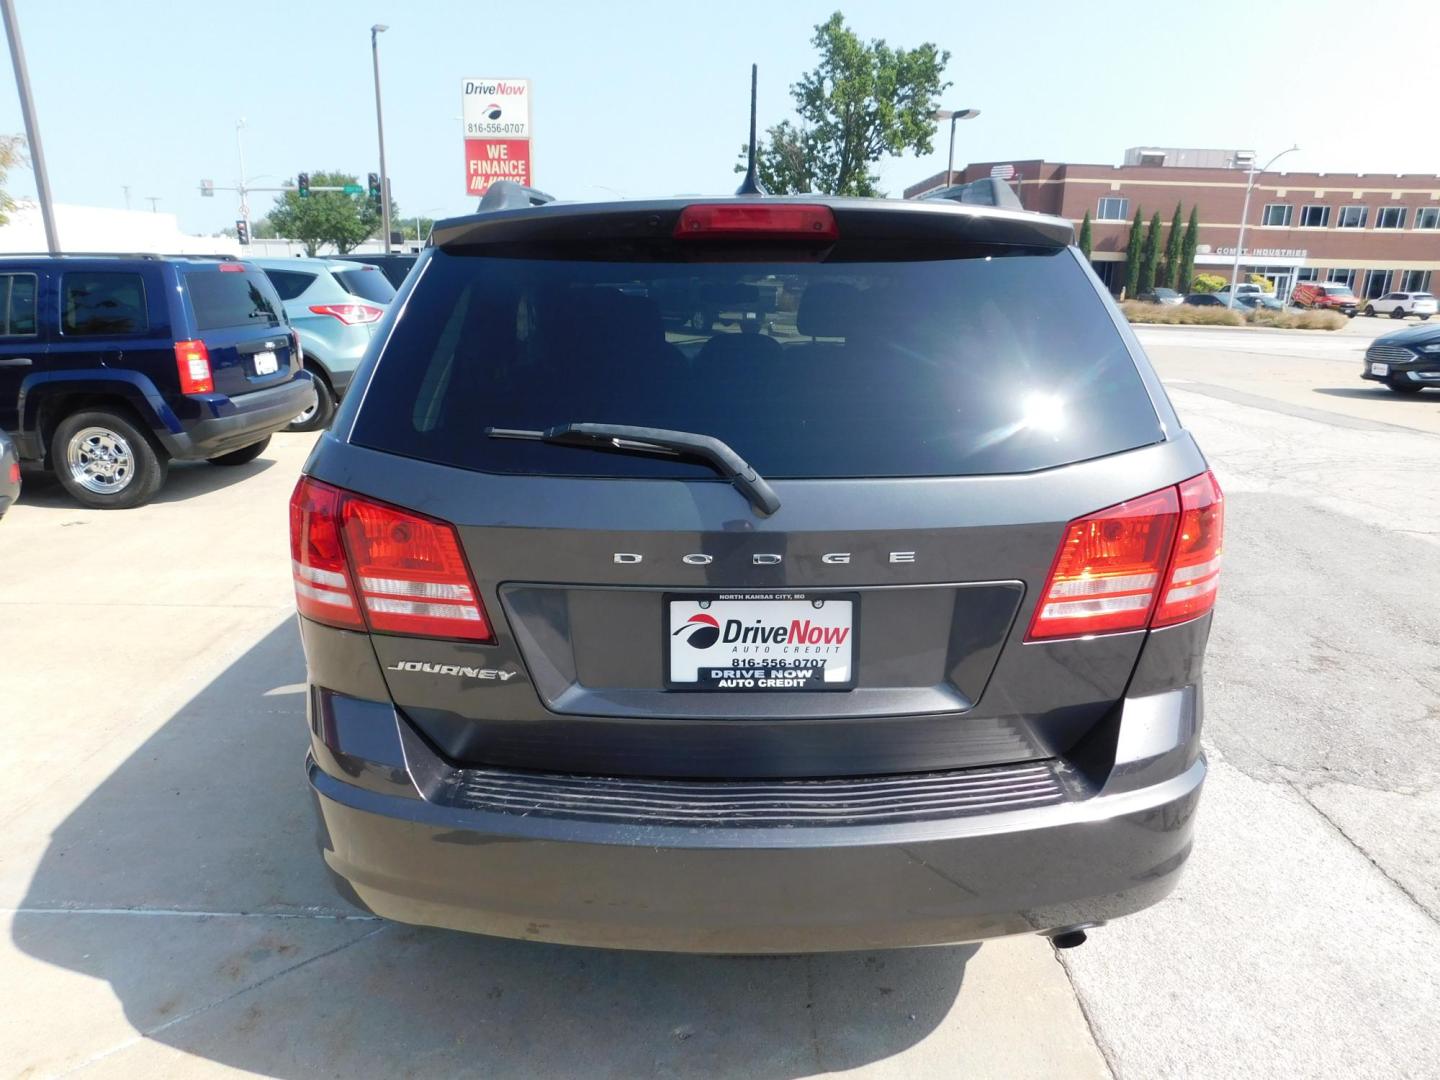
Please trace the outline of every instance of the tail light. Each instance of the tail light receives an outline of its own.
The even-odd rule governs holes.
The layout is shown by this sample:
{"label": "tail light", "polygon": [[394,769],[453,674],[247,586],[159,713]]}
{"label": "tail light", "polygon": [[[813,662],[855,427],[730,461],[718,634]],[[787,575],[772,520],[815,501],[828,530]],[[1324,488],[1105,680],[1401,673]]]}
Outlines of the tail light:
{"label": "tail light", "polygon": [[1179,484],[1181,519],[1172,563],[1164,592],[1151,625],[1166,626],[1202,615],[1213,607],[1218,587],[1223,540],[1224,518],[1223,495],[1212,473],[1207,472]]}
{"label": "tail light", "polygon": [[207,347],[202,340],[185,340],[176,342],[174,348],[178,370],[181,394],[189,394],[210,393],[214,391],[214,385]]}
{"label": "tail light", "polygon": [[308,310],[315,314],[332,316],[347,325],[359,325],[377,322],[384,316],[384,309],[372,305],[352,303],[311,305]]}
{"label": "tail light", "polygon": [[1177,623],[1203,615],[1213,607],[1218,583],[1223,525],[1223,498],[1212,474],[1208,473],[1069,522],[1025,640],[1128,631]]}
{"label": "tail light", "polygon": [[21,470],[18,461],[10,463],[8,474],[10,483],[18,485],[21,481]]}
{"label": "tail light", "polygon": [[493,642],[490,624],[462,551],[455,528],[448,523],[376,502],[303,477],[291,499],[291,534],[297,606],[303,615],[331,625],[389,633],[485,642]]}
{"label": "tail light", "polygon": [[833,241],[839,238],[838,227],[831,209],[823,205],[811,205],[776,202],[765,204],[742,203],[700,204],[687,206],[682,210],[673,233],[674,239],[722,239],[729,238],[752,239],[803,239]]}

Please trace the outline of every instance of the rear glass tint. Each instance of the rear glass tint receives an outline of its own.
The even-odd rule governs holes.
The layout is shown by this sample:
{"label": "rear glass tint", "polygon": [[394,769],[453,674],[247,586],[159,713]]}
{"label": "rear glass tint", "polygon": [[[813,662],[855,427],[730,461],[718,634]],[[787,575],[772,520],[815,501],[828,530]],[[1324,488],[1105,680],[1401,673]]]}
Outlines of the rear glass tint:
{"label": "rear glass tint", "polygon": [[102,271],[76,271],[63,274],[61,330],[67,336],[106,336],[141,332],[149,328],[144,281],[139,273]]}
{"label": "rear glass tint", "polygon": [[1135,363],[1088,275],[1069,252],[994,249],[990,256],[915,262],[793,263],[628,263],[458,256],[436,251],[390,338],[352,433],[357,444],[470,469],[510,473],[631,477],[711,477],[710,469],[687,462],[483,437],[485,427],[539,429],[572,422],[602,422],[680,429],[719,437],[769,478],[969,475],[1037,470],[1151,444],[1164,437]]}
{"label": "rear glass tint", "polygon": [[346,291],[365,300],[381,303],[388,303],[395,297],[395,289],[380,270],[372,268],[351,270],[334,271],[333,275]]}
{"label": "rear glass tint", "polygon": [[262,271],[246,271],[192,270],[186,274],[185,281],[198,330],[243,327],[269,327],[279,325],[280,318],[273,288]]}
{"label": "rear glass tint", "polygon": [[289,301],[298,297],[306,291],[316,278],[316,274],[291,271],[268,269],[264,271],[282,301]]}

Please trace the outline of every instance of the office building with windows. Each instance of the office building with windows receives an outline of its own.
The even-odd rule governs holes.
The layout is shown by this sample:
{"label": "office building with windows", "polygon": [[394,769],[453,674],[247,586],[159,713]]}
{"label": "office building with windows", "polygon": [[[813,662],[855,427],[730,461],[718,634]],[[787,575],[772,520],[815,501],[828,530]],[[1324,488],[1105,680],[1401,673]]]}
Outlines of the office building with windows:
{"label": "office building with windows", "polygon": [[[1240,261],[1240,278],[1259,273],[1273,280],[1282,298],[1301,280],[1340,281],[1350,285],[1361,298],[1376,298],[1394,290],[1427,291],[1440,286],[1440,174],[1298,173],[1270,171],[1254,176]],[[1167,230],[1178,201],[1185,221],[1196,206],[1200,225],[1195,270],[1230,279],[1248,178],[1257,163],[1251,151],[1137,147],[1127,150],[1120,166],[1059,163],[1040,160],[975,163],[954,173],[955,184],[1013,171],[1010,182],[1026,208],[1071,219],[1078,228],[1087,210],[1092,218],[1092,261],[1098,274],[1116,294],[1123,287],[1126,241],[1137,209],[1146,223],[1157,210]],[[946,186],[942,172],[904,191],[909,199]]]}

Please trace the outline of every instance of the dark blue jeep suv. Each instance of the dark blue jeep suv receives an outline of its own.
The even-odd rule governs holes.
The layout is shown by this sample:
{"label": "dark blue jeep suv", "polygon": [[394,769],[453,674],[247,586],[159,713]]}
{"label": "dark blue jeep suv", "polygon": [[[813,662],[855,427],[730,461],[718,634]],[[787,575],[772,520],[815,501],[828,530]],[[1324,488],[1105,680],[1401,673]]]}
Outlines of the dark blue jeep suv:
{"label": "dark blue jeep suv", "polygon": [[145,503],[162,487],[170,460],[206,460],[222,466],[253,461],[265,448],[271,435],[316,401],[312,378],[302,367],[299,343],[264,272],[227,258],[111,255],[0,256],[0,429],[13,436],[22,460],[43,462],[79,502],[95,508],[129,508]]}

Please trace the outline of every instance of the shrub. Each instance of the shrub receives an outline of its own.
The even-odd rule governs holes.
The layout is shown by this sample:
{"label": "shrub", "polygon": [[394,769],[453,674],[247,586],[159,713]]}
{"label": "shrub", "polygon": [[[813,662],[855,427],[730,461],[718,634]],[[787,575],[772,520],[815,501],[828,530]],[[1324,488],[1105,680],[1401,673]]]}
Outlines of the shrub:
{"label": "shrub", "polygon": [[1250,274],[1247,278],[1248,283],[1260,286],[1264,293],[1274,295],[1276,286],[1274,281],[1259,274]]}
{"label": "shrub", "polygon": [[1244,315],[1226,308],[1213,306],[1199,307],[1187,305],[1164,305],[1125,300],[1121,306],[1129,322],[1151,324],[1202,325],[1241,326],[1245,324]]}
{"label": "shrub", "polygon": [[1258,309],[1248,314],[1248,320],[1252,325],[1288,329],[1320,330],[1329,331],[1339,330],[1349,321],[1345,316],[1333,311],[1316,310],[1302,311],[1279,311]]}
{"label": "shrub", "polygon": [[1221,291],[1228,283],[1224,278],[1218,275],[1204,273],[1194,274],[1191,280],[1190,287],[1193,292],[1213,293]]}

